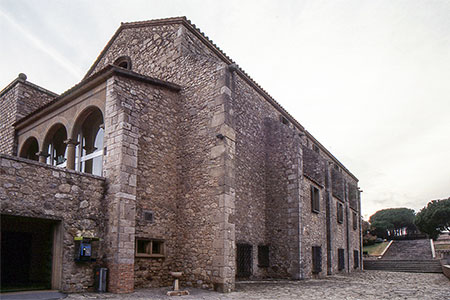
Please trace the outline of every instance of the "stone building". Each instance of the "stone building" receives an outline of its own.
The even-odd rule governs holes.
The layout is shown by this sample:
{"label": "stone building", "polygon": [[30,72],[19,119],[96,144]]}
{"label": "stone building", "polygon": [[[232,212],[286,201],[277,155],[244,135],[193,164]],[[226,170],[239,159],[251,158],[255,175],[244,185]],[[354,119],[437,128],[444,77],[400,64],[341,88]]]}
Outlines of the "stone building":
{"label": "stone building", "polygon": [[131,292],[134,288],[164,286],[171,284],[170,271],[183,271],[182,284],[226,292],[233,290],[235,281],[240,279],[281,278],[302,279],[361,269],[360,195],[356,178],[299,123],[186,18],[165,19],[122,24],[80,82],[60,96],[29,82],[23,73],[0,92],[0,183],[2,246],[2,288],[50,287],[71,293],[93,289],[95,267],[108,267],[108,291],[119,293]]}

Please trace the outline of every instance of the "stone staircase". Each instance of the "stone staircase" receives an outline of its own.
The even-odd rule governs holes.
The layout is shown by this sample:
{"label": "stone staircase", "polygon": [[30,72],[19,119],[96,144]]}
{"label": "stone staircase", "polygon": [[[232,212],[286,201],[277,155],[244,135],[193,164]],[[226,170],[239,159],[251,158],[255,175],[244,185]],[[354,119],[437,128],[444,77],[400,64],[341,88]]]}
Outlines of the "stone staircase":
{"label": "stone staircase", "polygon": [[394,240],[390,247],[385,253],[382,258],[384,260],[429,260],[433,258],[429,239],[419,239],[417,240]]}
{"label": "stone staircase", "polygon": [[408,240],[394,241],[381,259],[375,260],[364,260],[364,269],[371,270],[379,270],[399,272],[431,273],[442,273],[442,268],[439,260],[433,260],[430,242],[430,239],[421,239],[419,240]]}
{"label": "stone staircase", "polygon": [[377,270],[397,272],[425,273],[442,273],[442,268],[439,260],[382,260],[364,260],[364,269],[369,270]]}

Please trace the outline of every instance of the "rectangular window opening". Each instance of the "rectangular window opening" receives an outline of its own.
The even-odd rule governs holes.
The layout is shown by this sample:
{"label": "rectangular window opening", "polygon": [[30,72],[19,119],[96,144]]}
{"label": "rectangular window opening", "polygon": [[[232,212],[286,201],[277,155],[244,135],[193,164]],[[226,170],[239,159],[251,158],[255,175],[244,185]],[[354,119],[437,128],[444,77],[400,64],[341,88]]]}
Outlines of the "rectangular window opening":
{"label": "rectangular window opening", "polygon": [[258,245],[258,267],[269,267],[270,263],[269,258],[269,246],[267,245]]}
{"label": "rectangular window opening", "polygon": [[321,246],[313,246],[312,249],[312,272],[313,274],[317,274],[321,272],[322,270],[322,255]]}
{"label": "rectangular window opening", "polygon": [[136,257],[164,257],[164,241],[160,240],[137,239],[136,242],[136,254],[135,252]]}
{"label": "rectangular window opening", "polygon": [[345,254],[344,249],[338,249],[338,270],[344,270],[345,268]]}
{"label": "rectangular window opening", "polygon": [[344,215],[343,204],[338,201],[337,204],[337,222],[342,224],[344,219]]}
{"label": "rectangular window opening", "polygon": [[319,189],[311,185],[310,187],[311,195],[311,208],[312,212],[319,213],[320,211],[320,194]]}
{"label": "rectangular window opening", "polygon": [[358,250],[354,250],[354,269],[358,269],[359,267],[359,252]]}
{"label": "rectangular window opening", "polygon": [[150,223],[153,223],[154,221],[154,213],[151,211],[144,211],[144,220]]}
{"label": "rectangular window opening", "polygon": [[358,226],[358,220],[357,213],[355,212],[353,212],[353,229],[356,230]]}

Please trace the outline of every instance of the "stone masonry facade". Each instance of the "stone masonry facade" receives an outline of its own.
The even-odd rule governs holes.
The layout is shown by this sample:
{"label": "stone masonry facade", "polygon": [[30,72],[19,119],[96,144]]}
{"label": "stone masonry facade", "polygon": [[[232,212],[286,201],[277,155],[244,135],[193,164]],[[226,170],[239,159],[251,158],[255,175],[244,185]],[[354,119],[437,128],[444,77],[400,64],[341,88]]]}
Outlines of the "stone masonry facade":
{"label": "stone masonry facade", "polygon": [[[73,259],[75,256],[73,239],[77,236],[104,236],[105,227],[103,222],[105,214],[105,201],[104,196],[105,182],[104,178],[78,172],[65,170],[20,158],[1,154],[0,159],[0,194],[2,218],[6,216],[16,216],[54,220],[56,225],[62,227],[63,241],[58,252],[54,251],[54,255],[59,254],[59,264],[63,266],[62,270],[53,270],[60,273],[60,289],[66,291],[80,291],[89,289],[93,285],[92,281],[94,268],[104,263],[101,259],[94,263],[94,266],[76,263]],[[98,256],[102,258],[105,247],[102,243],[98,249]]]}
{"label": "stone masonry facade", "polygon": [[[49,219],[60,223],[61,241],[54,237],[53,243],[64,245],[56,249],[65,258],[53,264],[61,268],[53,271],[52,287],[69,292],[86,291],[94,287],[93,269],[97,266],[109,268],[108,290],[115,293],[127,293],[139,288],[168,286],[172,283],[171,271],[182,271],[181,285],[228,292],[234,290],[236,279],[288,278],[292,279],[319,278],[340,272],[350,272],[361,269],[360,196],[357,179],[307,131],[212,42],[185,18],[166,19],[122,24],[80,83],[59,96],[29,83],[22,74],[0,93],[2,107],[0,112],[2,167],[0,190],[2,215]],[[78,234],[99,237],[96,262],[73,263],[73,240]],[[87,148],[89,120],[100,115],[101,148]],[[90,175],[87,163],[100,156],[101,176]],[[39,163],[18,157],[35,158],[33,149],[39,149]],[[18,193],[27,186],[34,186],[34,193]],[[59,211],[61,203],[74,209],[69,212]],[[54,156],[58,158],[55,166],[47,166]],[[28,93],[17,92],[22,87],[28,87]],[[81,206],[86,212],[77,217]]]}
{"label": "stone masonry facade", "polygon": [[12,82],[9,86],[2,90],[0,112],[0,136],[2,137],[0,141],[0,153],[12,154],[17,151],[14,139],[14,129],[13,124],[21,118],[29,114],[52,100],[52,99],[58,95],[49,91],[27,81],[25,74],[19,74],[18,78]]}

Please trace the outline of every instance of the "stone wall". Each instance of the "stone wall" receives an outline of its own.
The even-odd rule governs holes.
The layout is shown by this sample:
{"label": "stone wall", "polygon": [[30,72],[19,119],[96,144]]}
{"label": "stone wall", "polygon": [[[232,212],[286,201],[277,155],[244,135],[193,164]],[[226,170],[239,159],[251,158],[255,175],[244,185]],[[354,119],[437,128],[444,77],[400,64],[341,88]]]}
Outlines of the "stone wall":
{"label": "stone wall", "polygon": [[[293,129],[280,122],[280,113],[237,73],[233,71],[231,79],[233,102],[233,112],[235,116],[236,148],[236,243],[243,243],[252,245],[252,277],[263,278],[268,276],[295,278],[299,277],[299,263],[298,235],[299,213],[299,194],[301,162],[301,150],[299,138]],[[260,267],[258,260],[258,245],[269,245],[270,267]]]}
{"label": "stone wall", "polygon": [[[221,140],[215,136],[221,132],[229,136],[233,136],[233,130],[230,124],[230,116],[224,112],[229,110],[229,88],[226,83],[225,65],[206,47],[202,43],[180,24],[140,27],[127,27],[122,30],[94,69],[98,70],[125,54],[131,58],[132,70],[148,76],[152,76],[182,85],[180,104],[180,117],[178,143],[184,146],[179,149],[180,164],[179,169],[180,180],[183,184],[179,186],[178,217],[178,241],[179,257],[177,265],[184,273],[183,284],[226,290],[232,289],[234,272],[234,226],[228,217],[234,213],[234,192],[229,180],[233,177],[233,138]],[[223,170],[228,170],[226,175]]]}
{"label": "stone wall", "polygon": [[20,88],[19,89],[17,97],[17,120],[24,117],[53,100],[57,95],[33,84],[27,81],[23,83],[19,83]]}
{"label": "stone wall", "polygon": [[[137,150],[137,169],[136,186],[136,224],[135,237],[143,239],[158,239],[164,241],[164,258],[135,257],[134,268],[134,286],[140,288],[166,286],[171,284],[172,280],[169,272],[175,270],[176,258],[178,254],[177,243],[177,215],[179,164],[178,152],[179,134],[178,129],[179,119],[178,115],[179,95],[175,92],[127,79],[120,79],[115,82],[120,88],[123,97],[127,97],[133,105],[133,111],[137,112],[137,119],[135,132],[138,138],[137,149],[133,146],[131,150]],[[145,219],[145,212],[153,212],[153,223]]]}
{"label": "stone wall", "polygon": [[11,125],[14,124],[17,119],[16,115],[17,107],[16,102],[18,90],[18,86],[15,86],[2,95],[0,99],[0,153],[12,155],[14,147],[14,127]]}
{"label": "stone wall", "polygon": [[21,118],[27,115],[42,106],[51,101],[56,95],[31,83],[27,82],[25,74],[22,74],[5,89],[5,92],[0,97],[0,153],[12,155],[16,153],[17,149],[14,138],[14,129],[13,124]]}
{"label": "stone wall", "polygon": [[304,175],[317,184],[317,185],[324,186],[325,182],[326,172],[326,161],[320,154],[304,145],[303,148],[303,162],[304,160],[303,171]]}
{"label": "stone wall", "polygon": [[181,42],[180,36],[182,31],[178,23],[173,25],[147,26],[130,26],[123,29],[113,42],[107,51],[90,74],[91,75],[107,66],[108,64],[112,64],[119,58],[123,56],[128,56],[131,60],[131,70],[138,73],[179,84],[182,83],[183,72],[178,72],[179,64],[182,63],[180,44]]}
{"label": "stone wall", "polygon": [[[253,245],[253,273],[255,277],[275,276],[299,278],[306,276],[302,264],[309,265],[310,245],[319,243],[327,229],[320,227],[328,221],[332,232],[340,227],[336,225],[336,204],[331,195],[332,189],[344,202],[344,180],[338,180],[330,175],[327,166],[333,159],[320,151],[320,156],[312,148],[313,140],[308,144],[305,136],[299,137],[300,130],[288,122],[284,125],[280,119],[281,112],[265,99],[241,72],[229,67],[201,38],[182,23],[169,21],[165,25],[163,21],[124,24],[93,70],[97,71],[122,56],[130,56],[133,71],[173,82],[182,86],[179,103],[178,136],[178,193],[176,205],[178,258],[174,266],[185,273],[181,283],[206,288],[214,288],[225,291],[233,288],[235,272],[235,242],[245,242]],[[325,191],[321,187],[321,205],[329,210],[328,219],[321,214],[317,216],[301,206],[310,205],[309,184],[323,185],[326,177],[331,185]],[[259,244],[270,245],[272,270],[257,267],[257,248]],[[305,240],[300,251],[299,226],[303,226],[300,214],[306,214],[304,222],[311,222],[305,230],[315,234]],[[138,225],[141,212],[147,204],[145,198],[153,198],[148,190],[136,204]],[[271,138],[279,139],[277,133],[290,135],[267,152],[268,142]],[[173,264],[161,260],[149,276],[154,279],[158,267],[163,273]],[[146,272],[135,265],[136,276],[142,279],[137,285],[148,284],[141,277]],[[347,244],[344,230],[331,239]],[[308,163],[305,173],[312,182],[304,183],[302,161]],[[170,206],[164,213],[169,219],[174,216]],[[151,176],[143,164],[138,170]],[[302,159],[303,147],[310,158]],[[162,127],[170,124],[169,120],[162,119]],[[302,262],[300,258],[301,251],[306,260]],[[142,229],[153,235],[152,229]],[[174,171],[169,163],[170,175]],[[168,128],[168,137],[173,132]],[[324,248],[321,256],[326,257]],[[321,245],[326,244],[326,240],[322,240]]]}
{"label": "stone wall", "polygon": [[232,117],[229,113],[231,103],[230,99],[231,93],[226,79],[227,75],[226,66],[216,61],[210,60],[207,55],[199,56],[187,53],[181,69],[184,71],[181,107],[180,140],[183,145],[180,149],[181,166],[180,181],[179,231],[182,236],[179,242],[181,269],[186,272],[186,284],[206,288],[212,288],[222,291],[229,291],[234,289],[234,267],[235,263],[234,234],[234,150],[234,131],[232,125]]}
{"label": "stone wall", "polygon": [[[268,196],[266,188],[266,172],[267,168],[266,151],[266,135],[272,133],[266,129],[265,118],[276,118],[269,105],[249,86],[237,74],[233,72],[232,84],[236,134],[236,216],[235,220],[236,226],[236,243],[243,243],[252,245],[253,254],[252,269],[253,276],[258,277],[267,276],[269,269],[258,267],[258,245],[269,245],[266,229],[266,200]],[[278,217],[271,215],[271,219]]]}
{"label": "stone wall", "polygon": [[[321,277],[325,276],[327,273],[327,253],[328,247],[327,247],[326,214],[326,192],[324,187],[311,180],[305,176],[304,184],[302,186],[302,202],[303,200],[302,209],[302,220],[303,228],[301,233],[302,235],[302,247],[303,269],[304,274],[303,278],[310,278],[314,276]],[[321,248],[322,259],[321,263],[322,271],[318,273],[313,274],[312,270],[313,266],[312,261],[312,246],[320,246]],[[318,212],[313,212],[311,205],[311,186],[316,187],[319,191],[319,206],[320,208]]]}
{"label": "stone wall", "polygon": [[55,220],[60,221],[62,225],[63,236],[62,249],[62,271],[61,290],[65,292],[81,292],[93,289],[94,279],[93,269],[97,266],[103,266],[104,245],[100,243],[96,262],[77,263],[74,261],[75,255],[75,248],[74,237],[79,236],[99,237],[103,239],[105,228],[105,210],[106,204],[103,197],[104,191],[104,178],[58,168],[19,158],[4,155],[0,155],[0,185],[1,214]]}
{"label": "stone wall", "polygon": [[344,175],[338,170],[334,168],[331,169],[332,190],[333,196],[341,200],[341,201],[345,201],[345,192],[344,194],[345,188]]}
{"label": "stone wall", "polygon": [[[275,118],[266,119],[266,195],[266,239],[270,247],[270,267],[268,271],[268,276],[276,278],[283,278],[300,279],[304,276],[303,272],[304,254],[302,250],[303,237],[301,233],[302,229],[302,215],[304,211],[301,191],[303,186],[301,139],[295,131],[287,125],[281,123],[277,115]],[[257,160],[252,162],[257,164]]]}

